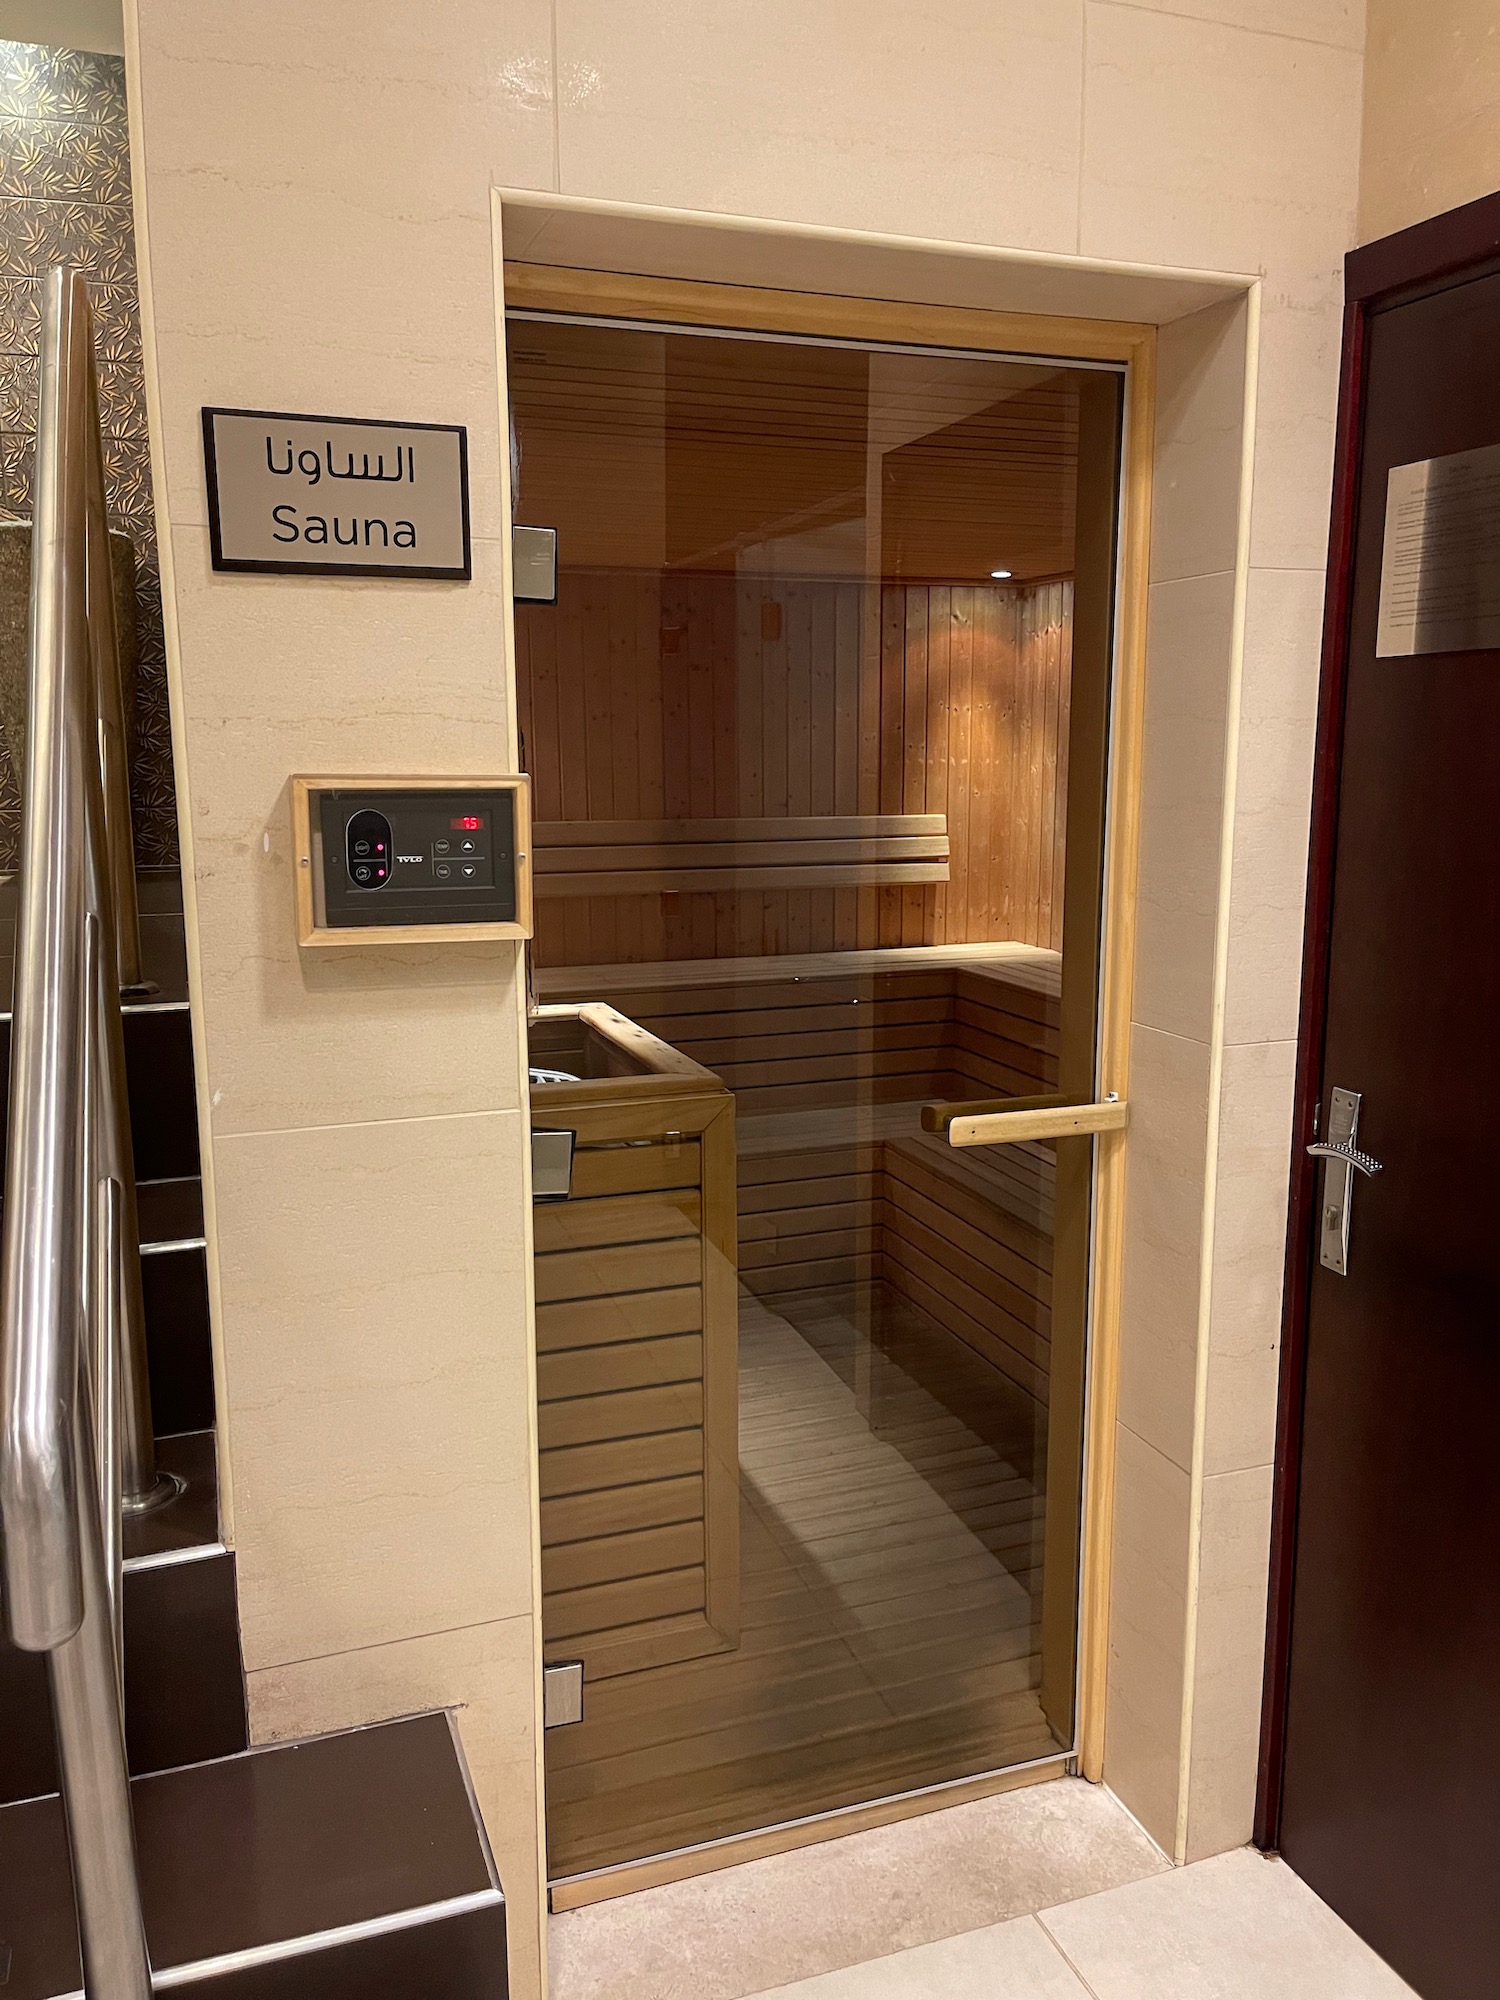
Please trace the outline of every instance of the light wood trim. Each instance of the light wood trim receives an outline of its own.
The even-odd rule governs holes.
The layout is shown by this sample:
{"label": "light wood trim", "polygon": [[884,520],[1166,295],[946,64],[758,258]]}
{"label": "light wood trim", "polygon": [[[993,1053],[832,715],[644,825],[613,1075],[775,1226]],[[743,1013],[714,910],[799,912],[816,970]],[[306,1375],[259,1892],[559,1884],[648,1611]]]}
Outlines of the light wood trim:
{"label": "light wood trim", "polygon": [[1056,1139],[1125,1130],[1129,1109],[1125,1102],[1101,1101],[1090,1105],[994,1113],[952,1120],[948,1128],[949,1144],[955,1148]]}
{"label": "light wood trim", "polygon": [[535,893],[545,896],[600,896],[669,893],[720,893],[742,889],[777,889],[885,886],[948,882],[948,860],[892,860],[842,863],[810,861],[791,866],[740,866],[699,869],[676,867],[604,872],[545,874],[535,880]]}
{"label": "light wood trim", "polygon": [[852,1834],[909,1820],[938,1810],[1068,1777],[1071,1758],[1061,1755],[863,1805],[842,1809],[780,1826],[554,1881],[549,1888],[549,1908],[558,1913]]}
{"label": "light wood trim", "polygon": [[599,820],[535,821],[532,836],[539,854],[549,849],[588,846],[626,846],[657,843],[774,841],[782,846],[791,842],[948,836],[947,813],[930,814],[830,815],[797,818],[755,817],[667,820]]}
{"label": "light wood trim", "polygon": [[[1100,1093],[1128,1100],[1143,765],[1147,622],[1156,398],[1156,338],[1148,332],[1132,356],[1128,376],[1116,680],[1111,748],[1099,1077]],[[1103,1781],[1119,1392],[1119,1352],[1126,1186],[1126,1134],[1121,1130],[1101,1135],[1097,1144],[1092,1315],[1084,1492],[1083,1570],[1080,1597],[1078,1747],[1080,1771],[1093,1782]]]}
{"label": "light wood trim", "polygon": [[819,953],[543,968],[536,975],[537,990],[545,995],[595,989],[623,994],[821,979],[864,978],[886,974],[957,969],[1056,997],[1060,983],[1061,954],[1049,948],[1011,941],[978,944],[878,947]]}
{"label": "light wood trim", "polygon": [[[525,775],[394,775],[368,773],[332,776],[293,776],[289,782],[292,818],[295,915],[298,945],[307,948],[340,948],[479,943],[530,939],[534,929],[530,781]],[[311,795],[326,790],[410,791],[455,789],[508,790],[514,797],[517,888],[517,915],[515,921],[474,924],[398,924],[334,929],[319,924],[316,919]]]}
{"label": "light wood trim", "polygon": [[738,841],[624,844],[603,851],[584,845],[538,846],[536,854],[537,873],[543,875],[583,872],[590,879],[598,879],[594,871],[602,868],[613,875],[628,871],[720,869],[734,873],[755,872],[770,867],[810,871],[837,864],[903,863],[927,860],[948,862],[950,851],[947,835],[882,836],[793,841]]}
{"label": "light wood trim", "polygon": [[507,308],[758,331],[794,333],[824,338],[939,346],[1028,357],[1130,362],[1155,331],[1145,323],[1102,321],[735,286],[507,261],[503,272]]}

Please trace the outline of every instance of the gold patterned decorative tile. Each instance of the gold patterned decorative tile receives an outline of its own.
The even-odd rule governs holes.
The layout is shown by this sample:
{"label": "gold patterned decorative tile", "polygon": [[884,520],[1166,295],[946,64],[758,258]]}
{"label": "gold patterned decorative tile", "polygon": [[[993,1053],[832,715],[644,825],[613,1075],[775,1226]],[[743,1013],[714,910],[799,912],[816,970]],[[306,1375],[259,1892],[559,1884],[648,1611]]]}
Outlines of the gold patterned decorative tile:
{"label": "gold patterned decorative tile", "polygon": [[9,354],[0,370],[0,432],[29,432],[36,430],[40,366],[36,353]]}
{"label": "gold patterned decorative tile", "polygon": [[[130,535],[135,548],[137,617],[136,719],[132,759],[132,798],[138,860],[144,865],[169,864],[178,856],[160,588],[150,478],[132,231],[123,63],[117,58],[0,41],[0,512],[24,518],[30,514],[41,312],[41,273],[61,262],[86,270],[93,313],[110,522]],[[0,756],[0,870],[15,867],[19,824],[14,775]]]}
{"label": "gold patterned decorative tile", "polygon": [[125,127],[126,111],[123,59],[100,53],[62,50],[25,43],[0,41],[0,117],[72,122],[87,125]]}
{"label": "gold patterned decorative tile", "polygon": [[104,439],[105,472],[110,525],[131,535],[137,541],[154,538],[155,520],[147,438],[139,434],[132,436],[106,435]]}
{"label": "gold patterned decorative tile", "polygon": [[117,362],[106,362],[101,357],[98,368],[98,384],[101,425],[106,434],[144,435],[146,431],[143,368],[139,357]]}
{"label": "gold patterned decorative tile", "polygon": [[112,129],[82,123],[6,118],[0,119],[0,196],[85,202],[123,207],[130,199],[129,161]]}
{"label": "gold patterned decorative tile", "polygon": [[128,210],[75,202],[12,198],[5,203],[4,226],[0,231],[0,276],[38,278],[58,264],[80,267],[91,278],[110,284],[134,287],[134,251]]}
{"label": "gold patterned decorative tile", "polygon": [[37,352],[40,338],[40,293],[36,280],[29,278],[0,278],[0,356]]}
{"label": "gold patterned decorative tile", "polygon": [[30,518],[30,481],[35,449],[35,438],[29,433],[0,433],[0,511],[14,518]]}

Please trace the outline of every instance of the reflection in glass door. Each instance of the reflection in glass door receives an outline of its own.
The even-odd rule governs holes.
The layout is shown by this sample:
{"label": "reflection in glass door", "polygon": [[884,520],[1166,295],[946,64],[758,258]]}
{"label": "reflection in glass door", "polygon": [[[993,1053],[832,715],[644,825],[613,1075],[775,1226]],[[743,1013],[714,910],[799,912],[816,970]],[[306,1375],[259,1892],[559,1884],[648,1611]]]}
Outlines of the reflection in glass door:
{"label": "reflection in glass door", "polygon": [[1060,1754],[1073,1746],[1091,1139],[957,1146],[950,1107],[1094,1098],[1106,737],[1122,378],[1110,368],[520,313],[507,325],[520,521],[557,530],[557,600],[517,606],[518,685],[537,825],[532,1122],[577,1134],[570,1196],[535,1210],[546,1656],[585,1661],[585,1720],[547,1738],[550,1868],[559,1879]]}

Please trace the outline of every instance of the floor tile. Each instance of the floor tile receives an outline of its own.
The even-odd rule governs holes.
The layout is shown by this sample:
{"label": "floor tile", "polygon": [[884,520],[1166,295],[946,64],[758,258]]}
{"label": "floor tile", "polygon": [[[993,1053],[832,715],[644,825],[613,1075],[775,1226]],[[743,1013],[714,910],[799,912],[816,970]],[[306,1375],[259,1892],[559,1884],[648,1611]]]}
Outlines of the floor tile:
{"label": "floor tile", "polygon": [[868,1963],[773,1990],[755,2000],[1088,2000],[1088,1992],[1034,1918],[1029,1917],[919,1947]]}
{"label": "floor tile", "polygon": [[1244,1849],[1042,1913],[1040,1920],[1097,2000],[1313,2000],[1415,2000],[1411,1990],[1284,1864]]}
{"label": "floor tile", "polygon": [[1168,1866],[1160,1852],[1107,1792],[1078,1780],[1057,1780],[554,1917],[549,1934],[552,2000],[734,2000],[996,1925],[1058,1903],[1139,1879]]}

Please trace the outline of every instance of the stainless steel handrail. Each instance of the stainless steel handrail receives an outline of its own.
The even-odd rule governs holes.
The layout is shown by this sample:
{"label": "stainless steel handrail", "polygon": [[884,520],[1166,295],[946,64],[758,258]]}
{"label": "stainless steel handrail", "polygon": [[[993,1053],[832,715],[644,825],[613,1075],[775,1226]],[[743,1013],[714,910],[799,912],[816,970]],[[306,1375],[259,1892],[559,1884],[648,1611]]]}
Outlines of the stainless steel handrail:
{"label": "stainless steel handrail", "polygon": [[45,280],[31,582],[30,679],[0,1300],[0,1519],[7,1618],[16,1645],[48,1654],[62,1792],[69,1838],[87,2000],[150,2000],[151,1978],[140,1905],[124,1736],[120,1643],[120,1506],[148,1506],[162,1490],[154,1465],[140,1308],[139,1255],[119,1001],[122,964],[115,903],[128,850],[122,843],[123,740],[91,321],[83,274],[58,268]]}

